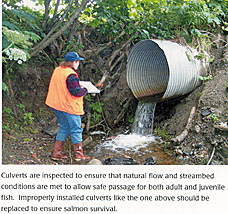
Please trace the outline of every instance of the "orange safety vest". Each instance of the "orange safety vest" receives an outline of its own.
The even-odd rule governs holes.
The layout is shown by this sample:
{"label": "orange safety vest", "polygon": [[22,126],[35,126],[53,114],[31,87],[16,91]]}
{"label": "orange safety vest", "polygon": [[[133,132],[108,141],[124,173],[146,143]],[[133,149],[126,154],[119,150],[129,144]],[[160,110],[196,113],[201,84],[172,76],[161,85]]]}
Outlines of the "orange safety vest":
{"label": "orange safety vest", "polygon": [[52,75],[49,86],[48,92],[45,104],[57,110],[66,112],[70,114],[81,115],[85,114],[84,113],[83,104],[83,97],[76,97],[71,95],[67,87],[66,81],[67,77],[71,74],[76,74],[78,78],[78,75],[72,68],[68,67],[64,67],[60,66],[55,69]]}

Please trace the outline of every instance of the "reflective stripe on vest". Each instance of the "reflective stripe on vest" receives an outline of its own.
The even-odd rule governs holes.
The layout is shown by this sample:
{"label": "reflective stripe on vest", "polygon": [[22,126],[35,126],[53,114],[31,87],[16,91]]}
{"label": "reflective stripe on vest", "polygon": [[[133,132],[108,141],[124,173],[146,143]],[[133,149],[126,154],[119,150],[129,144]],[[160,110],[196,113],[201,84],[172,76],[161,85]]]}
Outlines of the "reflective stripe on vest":
{"label": "reflective stripe on vest", "polygon": [[60,66],[55,69],[52,75],[49,86],[48,92],[45,104],[57,110],[66,112],[70,114],[81,115],[85,114],[84,113],[83,104],[83,97],[76,97],[71,95],[67,87],[66,81],[67,77],[71,74],[76,74],[78,77],[78,75],[72,68],[68,67],[62,67]]}

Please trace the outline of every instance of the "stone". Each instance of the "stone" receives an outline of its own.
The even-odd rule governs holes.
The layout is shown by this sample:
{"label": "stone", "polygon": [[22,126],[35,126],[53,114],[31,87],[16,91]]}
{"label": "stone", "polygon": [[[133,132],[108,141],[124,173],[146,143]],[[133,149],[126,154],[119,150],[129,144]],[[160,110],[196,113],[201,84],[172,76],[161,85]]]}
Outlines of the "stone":
{"label": "stone", "polygon": [[86,165],[103,165],[103,164],[100,160],[96,159],[93,159],[89,161]]}
{"label": "stone", "polygon": [[138,164],[135,160],[131,158],[116,157],[114,158],[109,158],[103,161],[103,164],[106,165],[138,165]]}
{"label": "stone", "polygon": [[143,165],[156,165],[157,161],[156,163],[156,159],[155,161],[153,157],[148,157],[150,158],[146,158]]}
{"label": "stone", "polygon": [[201,128],[200,127],[199,125],[196,125],[195,128],[196,133],[200,133]]}
{"label": "stone", "polygon": [[211,114],[211,113],[210,109],[206,109],[202,111],[201,114],[204,118],[205,117]]}
{"label": "stone", "polygon": [[60,127],[59,126],[58,124],[52,124],[48,125],[48,126],[43,128],[42,131],[43,132],[51,136],[56,136]]}

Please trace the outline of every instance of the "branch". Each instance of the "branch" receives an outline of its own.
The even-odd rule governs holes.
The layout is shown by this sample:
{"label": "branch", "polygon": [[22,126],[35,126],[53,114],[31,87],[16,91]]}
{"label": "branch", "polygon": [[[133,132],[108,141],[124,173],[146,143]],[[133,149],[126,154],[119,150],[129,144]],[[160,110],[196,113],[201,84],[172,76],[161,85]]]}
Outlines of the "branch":
{"label": "branch", "polygon": [[[106,125],[106,129],[107,127],[110,132],[111,132],[111,129],[108,124],[106,120],[105,115],[103,109],[102,110],[102,116]],[[100,99],[98,95],[98,102],[100,102]]]}
{"label": "branch", "polygon": [[47,39],[48,40],[51,35],[59,28],[61,24],[64,20],[64,19],[71,8],[72,6],[73,0],[70,0],[70,1],[67,8],[64,13],[62,17],[59,21],[57,25],[54,27],[53,27],[51,31],[49,31],[45,38],[33,49],[35,49],[41,46],[43,42],[44,43]]}
{"label": "branch", "polygon": [[[113,44],[112,40],[111,42],[110,40],[105,46],[98,49],[95,54],[97,55],[101,54],[99,53],[101,52]],[[122,37],[125,33],[125,31],[124,31],[120,33],[119,37]]]}
{"label": "branch", "polygon": [[99,127],[97,126],[101,126],[105,127],[102,123],[106,121],[104,120],[101,121],[97,124],[93,125],[88,128],[88,130],[94,128]]}
{"label": "branch", "polygon": [[97,87],[102,84],[104,83],[108,76],[107,73],[108,72],[104,73],[102,77],[95,85]]}
{"label": "branch", "polygon": [[[98,62],[98,60],[93,60],[94,63],[97,67],[103,74],[102,78],[100,78],[102,79],[97,82],[99,83],[94,84],[97,86],[101,84],[103,84],[103,83],[106,79],[108,76],[108,72],[106,68],[104,69],[102,69]],[[92,47],[91,49],[92,53],[101,61],[102,66],[106,67],[105,64],[104,60],[98,55],[97,54],[97,50],[96,52],[94,51],[95,48],[94,44],[86,37],[85,32],[84,30],[83,32],[83,36],[86,41],[87,42],[88,42],[90,46],[94,47],[94,49]]]}
{"label": "branch", "polygon": [[56,2],[55,7],[54,14],[49,25],[49,27],[52,27],[55,21],[58,10],[59,5],[60,1],[61,0],[57,0],[57,4]]}
{"label": "branch", "polygon": [[84,147],[91,143],[93,140],[94,139],[90,136],[88,137],[82,142],[83,146]]}
{"label": "branch", "polygon": [[50,12],[49,7],[51,0],[46,0],[44,1],[45,7],[45,12],[44,19],[42,25],[43,30],[45,27],[46,29],[46,25],[48,20],[49,10]]}
{"label": "branch", "polygon": [[90,108],[87,113],[87,119],[86,128],[86,132],[88,132],[90,127],[90,121],[91,115]]}
{"label": "branch", "polygon": [[222,124],[222,123],[218,125],[214,125],[214,128],[217,129],[224,131],[228,131],[228,128],[227,124]]}
{"label": "branch", "polygon": [[171,139],[171,141],[176,142],[182,142],[187,136],[190,129],[192,125],[192,121],[195,114],[196,108],[197,107],[192,107],[189,118],[188,119],[187,125],[186,126],[182,133],[176,137]]}
{"label": "branch", "polygon": [[[109,62],[109,66],[111,66],[113,62],[113,61],[118,54],[133,40],[131,38],[128,40],[123,44],[121,46],[119,49],[115,50],[111,57]],[[134,33],[133,35],[135,35]]]}
{"label": "branch", "polygon": [[120,57],[117,59],[110,69],[110,73],[112,73],[112,72],[116,66],[124,57],[125,56],[124,53],[121,53]]}
{"label": "branch", "polygon": [[212,160],[215,153],[215,146],[214,144],[213,148],[210,158],[207,164],[208,165],[210,165]]}
{"label": "branch", "polygon": [[35,56],[37,54],[45,48],[54,40],[59,37],[62,33],[68,29],[74,21],[76,19],[80,16],[79,15],[85,7],[89,0],[82,0],[81,6],[78,8],[76,8],[75,13],[71,16],[69,20],[60,30],[55,33],[49,38],[49,35],[50,33],[33,49],[30,53],[31,56]]}
{"label": "branch", "polygon": [[[114,80],[116,79],[117,80],[119,76],[120,76],[124,69],[125,70],[126,69],[123,64],[123,62],[120,67],[119,67],[117,71],[115,71],[115,73],[111,76],[109,76],[109,79]],[[125,55],[126,54],[122,54],[122,58],[120,55],[119,59],[122,59]],[[112,85],[114,84],[113,82]]]}
{"label": "branch", "polygon": [[[112,67],[109,69],[110,73],[111,73],[118,63],[124,58],[125,54],[123,53],[121,53],[121,54],[114,64],[112,66],[113,61],[118,54],[131,42],[131,39],[130,39],[122,45],[121,44],[121,48],[120,48],[114,52],[110,58],[109,62],[108,63],[109,67]],[[105,73],[103,71],[103,75],[101,79],[101,81],[100,79],[96,85],[97,86],[104,83],[107,77],[108,77],[108,74],[107,69]],[[117,74],[118,76],[118,71],[110,78],[113,79]]]}

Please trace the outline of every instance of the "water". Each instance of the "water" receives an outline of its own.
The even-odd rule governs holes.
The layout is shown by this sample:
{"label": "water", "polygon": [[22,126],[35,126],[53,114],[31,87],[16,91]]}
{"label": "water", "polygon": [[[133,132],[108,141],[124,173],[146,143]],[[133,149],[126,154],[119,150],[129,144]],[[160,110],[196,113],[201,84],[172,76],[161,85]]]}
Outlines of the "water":
{"label": "water", "polygon": [[[87,147],[86,150],[90,150],[88,155],[92,158],[98,159],[102,161],[106,160],[110,158],[131,158],[141,165],[145,164],[145,160],[149,158],[153,158],[158,165],[177,165],[181,163],[175,159],[177,158],[173,155],[172,151],[164,149],[165,142],[162,141],[159,137],[153,136],[145,136],[134,134],[121,134],[107,139],[103,138],[99,140],[97,140],[97,144],[91,150]],[[123,163],[119,163],[120,165]]]}
{"label": "water", "polygon": [[172,152],[164,149],[165,142],[162,141],[162,139],[153,135],[153,126],[156,103],[152,103],[140,101],[137,108],[131,133],[129,134],[118,134],[115,136],[109,137],[108,139],[104,138],[91,150],[89,156],[97,158],[103,161],[108,158],[131,158],[135,160],[139,164],[145,164],[145,159],[151,158],[155,160],[157,164],[166,164],[164,165],[173,164],[179,164]]}
{"label": "water", "polygon": [[140,101],[137,108],[135,115],[134,122],[132,128],[132,133],[139,135],[148,136],[153,135],[153,129],[154,115],[155,111],[156,103],[153,103]]}
{"label": "water", "polygon": [[142,148],[144,148],[148,146],[151,142],[156,142],[156,137],[152,136],[144,136],[136,134],[127,134],[129,135],[120,134],[120,135],[105,141],[103,145],[104,147],[109,148],[114,151],[114,150],[119,149],[127,151],[138,151]]}

